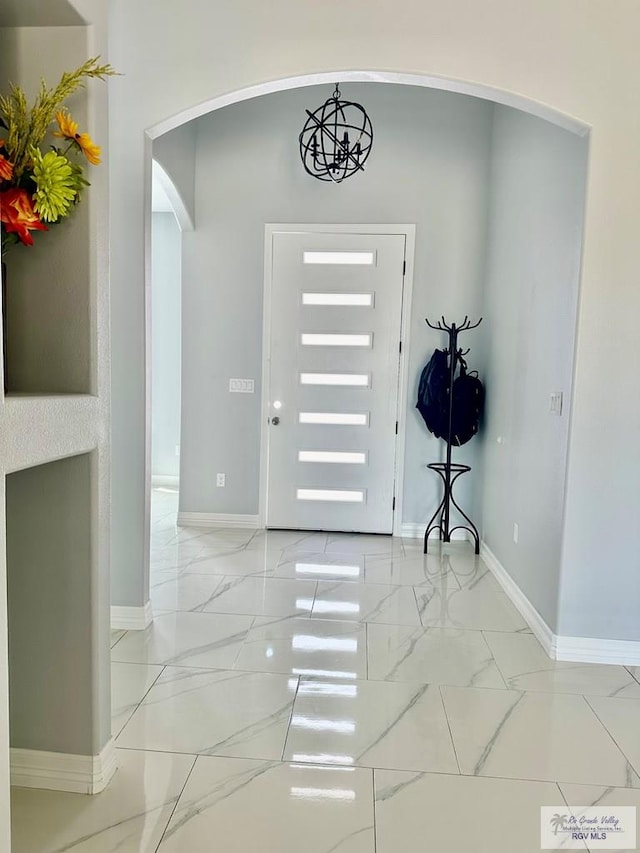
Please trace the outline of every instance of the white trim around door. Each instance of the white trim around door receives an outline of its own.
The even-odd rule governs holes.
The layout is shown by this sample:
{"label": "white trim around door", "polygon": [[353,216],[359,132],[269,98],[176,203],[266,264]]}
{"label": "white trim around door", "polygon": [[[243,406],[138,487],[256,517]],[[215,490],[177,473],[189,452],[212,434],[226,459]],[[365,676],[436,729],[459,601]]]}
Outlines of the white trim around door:
{"label": "white trim around door", "polygon": [[403,491],[408,397],[408,369],[410,345],[410,324],[414,273],[415,239],[415,224],[298,224],[266,223],[265,228],[265,254],[263,310],[262,387],[260,447],[260,484],[258,526],[265,527],[267,515],[268,457],[268,434],[270,390],[269,385],[270,378],[269,359],[271,348],[271,305],[273,262],[273,233],[331,233],[385,235],[401,235],[405,237],[406,247],[400,335],[398,406],[397,418],[398,424],[395,453],[395,503],[393,527],[393,535],[402,536]]}

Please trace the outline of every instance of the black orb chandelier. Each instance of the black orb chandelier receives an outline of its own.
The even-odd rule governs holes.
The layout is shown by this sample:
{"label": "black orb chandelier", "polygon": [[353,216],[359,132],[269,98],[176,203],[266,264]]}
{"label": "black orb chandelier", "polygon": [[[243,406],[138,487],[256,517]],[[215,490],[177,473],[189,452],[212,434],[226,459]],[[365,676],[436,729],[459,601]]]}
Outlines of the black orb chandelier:
{"label": "black orb chandelier", "polygon": [[373,142],[373,130],[371,121],[364,108],[358,103],[342,100],[340,90],[337,83],[334,93],[324,104],[314,111],[306,110],[308,118],[299,137],[300,155],[306,172],[319,180],[339,183],[359,171],[363,171],[364,164],[370,154]]}

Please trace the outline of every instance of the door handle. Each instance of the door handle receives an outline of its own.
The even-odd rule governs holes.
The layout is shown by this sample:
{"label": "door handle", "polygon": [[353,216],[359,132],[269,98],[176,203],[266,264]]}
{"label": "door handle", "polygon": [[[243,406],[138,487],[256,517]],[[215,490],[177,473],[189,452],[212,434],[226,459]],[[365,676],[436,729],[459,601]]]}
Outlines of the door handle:
{"label": "door handle", "polygon": [[276,416],[271,419],[271,421],[272,425],[277,426],[280,422],[280,418],[277,416]]}

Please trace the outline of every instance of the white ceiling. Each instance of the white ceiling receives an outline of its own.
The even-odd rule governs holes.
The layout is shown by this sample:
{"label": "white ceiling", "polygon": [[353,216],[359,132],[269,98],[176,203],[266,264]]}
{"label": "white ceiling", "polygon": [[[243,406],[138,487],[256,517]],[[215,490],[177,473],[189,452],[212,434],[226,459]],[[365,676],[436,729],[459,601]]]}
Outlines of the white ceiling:
{"label": "white ceiling", "polygon": [[0,27],[64,26],[81,26],[86,23],[83,19],[67,0],[0,0]]}

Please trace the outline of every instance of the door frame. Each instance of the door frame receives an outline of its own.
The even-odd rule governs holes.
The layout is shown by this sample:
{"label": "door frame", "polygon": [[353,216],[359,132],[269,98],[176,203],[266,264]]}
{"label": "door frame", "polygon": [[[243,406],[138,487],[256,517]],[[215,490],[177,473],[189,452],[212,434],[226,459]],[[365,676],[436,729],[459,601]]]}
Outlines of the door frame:
{"label": "door frame", "polygon": [[395,444],[394,480],[395,506],[393,513],[393,536],[401,536],[402,521],[405,451],[409,385],[408,380],[412,295],[413,289],[416,224],[317,224],[265,223],[264,287],[263,299],[262,384],[261,405],[259,506],[258,525],[261,529],[266,527],[269,453],[269,430],[270,370],[273,262],[273,235],[280,232],[301,234],[308,233],[335,233],[373,235],[401,235],[405,237],[405,256],[406,266],[404,274],[401,312],[399,366],[397,409],[398,431]]}

